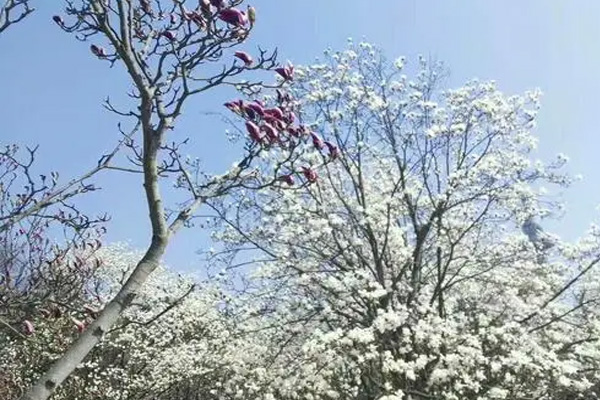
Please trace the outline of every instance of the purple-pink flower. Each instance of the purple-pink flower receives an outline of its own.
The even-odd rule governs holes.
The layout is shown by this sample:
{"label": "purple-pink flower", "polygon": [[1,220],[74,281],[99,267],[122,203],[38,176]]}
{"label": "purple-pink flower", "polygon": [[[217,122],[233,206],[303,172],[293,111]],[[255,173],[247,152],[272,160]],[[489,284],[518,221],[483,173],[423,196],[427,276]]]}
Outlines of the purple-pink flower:
{"label": "purple-pink flower", "polygon": [[92,44],[90,47],[90,49],[94,55],[95,55],[100,58],[105,57],[106,57],[106,54],[104,48]]}
{"label": "purple-pink flower", "polygon": [[293,186],[294,184],[294,178],[292,174],[286,174],[278,177],[278,180],[282,181],[286,183],[290,186]]}
{"label": "purple-pink flower", "polygon": [[310,133],[314,147],[318,149],[318,150],[322,150],[324,146],[324,144],[322,140],[316,133],[312,132]]}
{"label": "purple-pink flower", "polygon": [[243,61],[246,66],[248,67],[252,65],[253,61],[252,57],[247,53],[243,51],[238,51],[234,53],[234,56]]}
{"label": "purple-pink flower", "polygon": [[289,81],[293,80],[294,68],[292,64],[288,62],[287,66],[276,68],[275,70],[285,81]]}
{"label": "purple-pink flower", "polygon": [[284,130],[285,128],[283,121],[274,117],[273,115],[267,114],[265,113],[264,117],[264,121],[280,130]]}
{"label": "purple-pink flower", "polygon": [[235,113],[241,114],[244,107],[244,103],[243,100],[239,99],[240,100],[236,100],[224,103],[224,106],[228,108],[231,111]]}
{"label": "purple-pink flower", "polygon": [[262,136],[261,136],[259,127],[254,123],[250,121],[246,121],[246,128],[249,133],[251,138],[255,141],[257,142],[261,142],[262,140]]}
{"label": "purple-pink flower", "polygon": [[336,159],[339,155],[339,148],[333,144],[327,141],[326,141],[323,143],[327,146],[331,159]]}
{"label": "purple-pink flower", "polygon": [[300,136],[299,128],[297,128],[295,127],[291,126],[287,128],[287,131],[291,136],[298,137]]}
{"label": "purple-pink flower", "polygon": [[316,171],[309,167],[302,167],[302,170],[303,174],[307,180],[311,183],[314,183],[317,179],[318,177]]}
{"label": "purple-pink flower", "polygon": [[[245,105],[245,108],[250,110],[254,113],[262,117],[263,115],[264,117],[264,110],[262,106],[256,102],[252,102]],[[252,118],[254,117],[253,115]]]}
{"label": "purple-pink flower", "polygon": [[283,119],[284,115],[281,109],[277,107],[274,108],[266,109],[265,108],[264,113],[267,115],[269,115],[276,119],[281,120]]}
{"label": "purple-pink flower", "polygon": [[175,34],[171,31],[165,31],[161,34],[169,40],[172,41],[174,41],[176,38]]}
{"label": "purple-pink flower", "polygon": [[271,125],[268,123],[263,123],[265,124],[261,125],[261,130],[265,132],[267,137],[271,143],[276,142],[279,138],[277,130]]}
{"label": "purple-pink flower", "polygon": [[24,320],[23,323],[23,329],[26,335],[29,336],[33,334],[35,329],[34,328],[33,324],[28,320]]}
{"label": "purple-pink flower", "polygon": [[290,111],[283,118],[286,123],[291,124],[296,120],[296,117],[294,112]]}
{"label": "purple-pink flower", "polygon": [[219,18],[225,22],[231,25],[238,27],[243,27],[247,22],[247,18],[243,12],[237,9],[233,8],[225,9],[219,12]]}

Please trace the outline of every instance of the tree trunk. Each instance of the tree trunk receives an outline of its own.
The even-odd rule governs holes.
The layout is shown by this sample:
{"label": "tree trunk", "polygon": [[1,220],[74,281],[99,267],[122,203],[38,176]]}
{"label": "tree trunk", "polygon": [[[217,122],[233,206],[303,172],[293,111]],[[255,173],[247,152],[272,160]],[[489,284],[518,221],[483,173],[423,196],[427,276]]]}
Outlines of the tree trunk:
{"label": "tree trunk", "polygon": [[132,274],[118,293],[106,306],[100,313],[98,317],[77,339],[66,351],[28,391],[22,396],[20,400],[44,400],[49,398],[55,390],[76,368],[100,341],[105,333],[114,325],[123,311],[136,297],[149,276],[157,267],[165,251],[168,239],[155,236],[145,255],[137,265]]}

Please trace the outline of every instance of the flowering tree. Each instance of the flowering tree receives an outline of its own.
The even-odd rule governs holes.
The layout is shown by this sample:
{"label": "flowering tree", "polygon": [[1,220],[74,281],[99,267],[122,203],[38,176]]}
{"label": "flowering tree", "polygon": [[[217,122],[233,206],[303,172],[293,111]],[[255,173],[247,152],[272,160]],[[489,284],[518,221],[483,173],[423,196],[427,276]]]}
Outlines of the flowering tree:
{"label": "flowering tree", "polygon": [[[24,334],[31,335],[35,328],[30,320],[32,316],[63,303],[78,296],[81,285],[89,275],[82,268],[98,247],[106,216],[92,217],[82,212],[73,201],[78,196],[98,189],[88,181],[99,172],[106,169],[122,144],[121,142],[112,152],[103,156],[95,167],[66,183],[59,181],[59,173],[55,171],[37,174],[35,164],[38,147],[22,149],[16,144],[6,145],[0,151],[0,302],[2,309],[0,316],[1,329],[7,329],[17,336]],[[21,21],[34,11],[29,0],[6,0],[0,7],[0,35],[10,26]],[[61,232],[65,240],[50,240],[50,236]]]}
{"label": "flowering tree", "polygon": [[[129,2],[98,0],[67,2],[66,16],[55,15],[52,20],[65,32],[74,33],[79,40],[90,42],[91,54],[106,64],[123,66],[132,84],[131,97],[136,105],[128,110],[119,109],[107,100],[106,107],[132,125],[131,134],[122,131],[130,165],[112,165],[109,169],[141,175],[143,181],[151,225],[151,240],[146,251],[121,288],[77,338],[24,395],[22,399],[47,399],[75,369],[109,331],[127,307],[136,301],[143,284],[157,267],[172,236],[190,221],[200,207],[221,198],[235,188],[247,190],[286,184],[299,167],[308,181],[314,180],[313,165],[298,166],[296,162],[307,151],[302,126],[295,126],[295,103],[290,96],[280,91],[277,98],[257,99],[251,102],[235,101],[225,104],[245,122],[247,132],[239,135],[245,142],[244,153],[231,169],[220,175],[212,175],[202,172],[199,162],[182,156],[181,149],[188,141],[167,143],[167,137],[191,98],[219,86],[231,86],[255,97],[263,84],[237,78],[252,70],[271,69],[280,77],[279,86],[294,79],[293,65],[277,66],[275,55],[259,49],[257,57],[241,50],[232,53],[231,49],[242,45],[256,22],[256,11],[251,7],[240,11],[242,0],[224,1],[201,1],[197,6],[185,1],[149,1]],[[163,202],[159,179],[174,178],[175,186],[189,194],[188,200],[168,208]],[[269,163],[263,161],[265,154],[270,154]]]}
{"label": "flowering tree", "polygon": [[17,237],[16,242],[27,250],[23,256],[19,251],[16,257],[9,252],[10,257],[1,259],[4,271],[19,271],[12,280],[3,282],[0,293],[4,326],[0,333],[0,344],[3,363],[0,376],[2,398],[16,398],[35,375],[60,353],[73,337],[72,333],[84,326],[80,314],[89,318],[96,312],[92,305],[99,299],[97,271],[101,263],[98,257],[99,241],[72,242],[67,248],[53,245],[50,252],[42,251],[47,249],[31,248],[39,245],[38,241],[30,242]]}
{"label": "flowering tree", "polygon": [[28,149],[28,156],[23,157],[17,146],[7,146],[0,154],[0,303],[1,307],[0,318],[1,329],[7,329],[16,335],[31,334],[34,328],[30,320],[33,316],[64,304],[68,304],[70,299],[77,297],[90,272],[84,265],[90,260],[100,244],[99,239],[104,232],[105,216],[91,217],[80,211],[72,200],[77,196],[97,189],[85,180],[105,166],[99,166],[89,173],[64,185],[59,184],[57,172],[37,177],[34,171],[36,149]]}
{"label": "flowering tree", "polygon": [[362,43],[343,52],[331,54],[320,64],[297,70],[293,94],[301,100],[302,118],[314,120],[315,148],[325,148],[318,134],[328,139],[339,161],[314,170],[314,184],[288,188],[272,188],[256,193],[239,193],[238,207],[214,207],[225,228],[214,235],[226,244],[214,257],[230,267],[255,263],[261,284],[255,283],[253,294],[264,302],[265,326],[288,339],[275,364],[288,371],[294,365],[294,373],[279,375],[271,392],[276,398],[387,399],[554,399],[597,398],[600,380],[598,263],[600,259],[600,243],[596,226],[579,243],[569,244],[556,239],[556,247],[538,247],[517,229],[533,216],[547,217],[560,206],[543,193],[542,184],[567,185],[571,180],[560,172],[565,156],[547,165],[529,158],[536,141],[531,132],[538,108],[539,92],[510,97],[500,93],[493,82],[470,82],[460,89],[437,92],[441,69],[421,59],[414,80],[404,75],[404,58],[391,63],[368,44]]}
{"label": "flowering tree", "polygon": [[[117,323],[70,378],[54,393],[53,398],[66,400],[78,398],[97,399],[150,399],[233,398],[240,390],[249,398],[256,394],[266,376],[259,368],[262,358],[260,351],[265,347],[247,336],[239,336],[239,325],[248,326],[243,320],[242,314],[232,313],[227,296],[219,287],[224,281],[201,282],[179,276],[160,265],[151,275],[133,305],[122,314]],[[14,398],[75,340],[80,332],[97,317],[97,312],[117,293],[133,270],[142,254],[117,243],[95,253],[103,264],[95,269],[86,286],[88,290],[69,302],[70,307],[58,315],[39,316],[34,320],[36,332],[25,340],[7,335],[2,340],[3,345],[0,351],[0,368],[3,380],[4,398]]]}

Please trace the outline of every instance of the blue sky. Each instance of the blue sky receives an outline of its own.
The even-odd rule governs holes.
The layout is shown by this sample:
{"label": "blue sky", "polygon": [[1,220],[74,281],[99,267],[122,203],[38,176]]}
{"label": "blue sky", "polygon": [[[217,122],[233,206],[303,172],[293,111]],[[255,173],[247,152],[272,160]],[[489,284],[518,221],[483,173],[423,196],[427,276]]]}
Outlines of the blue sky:
{"label": "blue sky", "polygon": [[[279,48],[282,61],[288,59],[298,64],[312,62],[325,48],[342,49],[348,37],[368,41],[381,47],[390,58],[403,55],[414,61],[419,53],[443,61],[452,73],[447,86],[457,86],[472,78],[495,79],[503,91],[511,94],[538,87],[544,92],[537,133],[540,139],[539,157],[547,159],[560,152],[571,156],[569,172],[583,174],[584,179],[566,192],[567,214],[561,221],[548,225],[550,230],[567,239],[576,238],[597,216],[596,207],[600,202],[600,177],[597,173],[600,143],[597,130],[600,107],[600,48],[600,2],[593,0],[570,2],[535,0],[522,1],[430,0],[253,0],[259,16],[250,46],[257,43],[266,48]],[[93,166],[102,152],[106,152],[118,137],[115,117],[102,108],[102,100],[108,95],[118,103],[126,100],[127,84],[122,70],[108,68],[89,54],[88,44],[79,42],[56,27],[49,17],[59,11],[60,1],[38,1],[38,12],[26,21],[5,32],[0,40],[0,108],[2,112],[1,141],[40,146],[40,170],[56,169],[66,178]],[[144,246],[150,236],[140,177],[111,173],[100,178],[104,190],[85,199],[82,207],[92,211],[108,211],[112,216],[108,240],[129,240],[133,245]],[[208,95],[187,109],[176,135],[196,140],[195,154],[203,155],[206,168],[217,171],[235,158],[235,150],[223,140],[223,127],[215,117],[206,117],[202,112],[221,111],[222,95]],[[187,269],[199,265],[195,251],[206,246],[206,235],[195,229],[183,233],[168,250],[167,261],[175,267]]]}

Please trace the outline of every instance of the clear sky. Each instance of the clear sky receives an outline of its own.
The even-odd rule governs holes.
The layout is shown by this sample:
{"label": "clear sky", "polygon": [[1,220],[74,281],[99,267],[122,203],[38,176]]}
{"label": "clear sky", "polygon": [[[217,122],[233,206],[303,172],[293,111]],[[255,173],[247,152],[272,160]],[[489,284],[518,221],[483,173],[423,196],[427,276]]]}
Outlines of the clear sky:
{"label": "clear sky", "polygon": [[[493,1],[463,0],[253,0],[258,14],[258,23],[248,47],[259,44],[266,48],[279,48],[282,61],[288,59],[298,64],[309,63],[326,48],[342,49],[348,37],[379,45],[391,59],[403,55],[414,61],[419,53],[443,61],[452,72],[447,86],[458,86],[470,78],[495,79],[503,91],[513,94],[538,87],[544,94],[537,133],[540,139],[539,157],[547,159],[560,152],[571,156],[569,172],[583,174],[584,179],[566,192],[567,215],[561,220],[546,227],[566,239],[576,238],[597,216],[596,206],[600,203],[600,191],[598,122],[600,118],[600,1],[497,0]],[[107,96],[123,102],[128,88],[122,71],[109,69],[106,64],[93,58],[88,51],[89,43],[82,43],[58,29],[51,20],[62,1],[34,1],[39,11],[21,24],[6,31],[0,41],[0,143],[40,144],[40,170],[56,169],[65,177],[90,168],[118,137],[115,116],[102,109],[101,102]],[[147,216],[140,178],[111,172],[100,180],[104,190],[85,199],[83,205],[87,210],[108,211],[112,216],[108,240],[130,240],[135,246],[144,246],[149,238]],[[196,151],[203,156],[208,168],[217,171],[235,158],[235,150],[223,140],[223,127],[216,118],[203,115],[206,111],[221,111],[222,96],[208,95],[186,110],[183,123],[175,134],[179,137],[190,136],[197,144]],[[199,263],[195,251],[207,246],[205,235],[195,228],[175,239],[166,259],[174,267],[187,269]]]}

